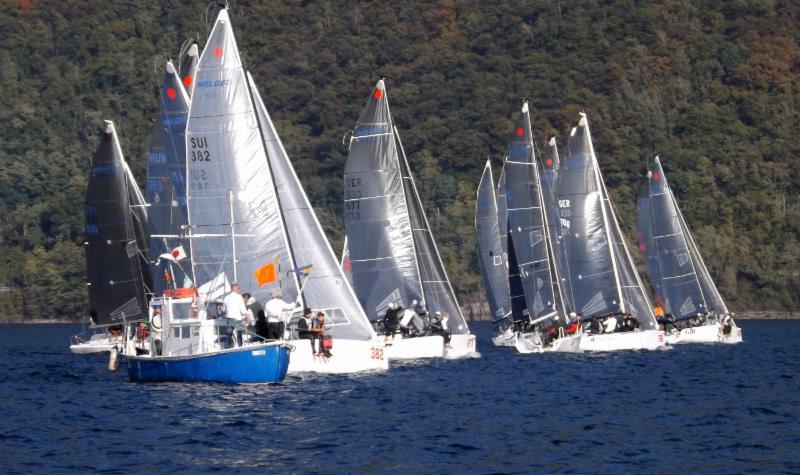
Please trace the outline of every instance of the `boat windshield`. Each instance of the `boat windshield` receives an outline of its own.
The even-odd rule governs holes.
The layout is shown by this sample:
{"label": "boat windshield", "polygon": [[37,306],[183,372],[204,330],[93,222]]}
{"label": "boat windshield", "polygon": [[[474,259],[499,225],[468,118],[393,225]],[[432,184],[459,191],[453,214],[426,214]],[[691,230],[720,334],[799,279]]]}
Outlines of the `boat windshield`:
{"label": "boat windshield", "polygon": [[186,319],[192,318],[192,307],[190,302],[182,302],[178,303],[172,303],[172,313],[171,315],[173,320],[177,320]]}

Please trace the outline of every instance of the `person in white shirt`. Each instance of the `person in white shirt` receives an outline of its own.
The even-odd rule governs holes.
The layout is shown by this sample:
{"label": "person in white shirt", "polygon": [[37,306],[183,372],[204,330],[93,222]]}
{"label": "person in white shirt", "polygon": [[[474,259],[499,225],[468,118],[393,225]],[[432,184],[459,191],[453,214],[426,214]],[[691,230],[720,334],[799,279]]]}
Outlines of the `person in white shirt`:
{"label": "person in white shirt", "polygon": [[264,309],[266,316],[269,330],[268,339],[279,339],[283,337],[286,324],[290,319],[293,311],[298,305],[295,303],[288,303],[281,299],[281,293],[280,289],[275,289],[272,293],[272,298],[265,304]]}
{"label": "person in white shirt", "polygon": [[[231,286],[231,291],[223,300],[225,306],[227,318],[241,323],[242,324],[246,323],[248,315],[248,311],[240,290],[238,283],[233,283]],[[241,346],[241,329],[236,329],[235,331],[237,343]]]}

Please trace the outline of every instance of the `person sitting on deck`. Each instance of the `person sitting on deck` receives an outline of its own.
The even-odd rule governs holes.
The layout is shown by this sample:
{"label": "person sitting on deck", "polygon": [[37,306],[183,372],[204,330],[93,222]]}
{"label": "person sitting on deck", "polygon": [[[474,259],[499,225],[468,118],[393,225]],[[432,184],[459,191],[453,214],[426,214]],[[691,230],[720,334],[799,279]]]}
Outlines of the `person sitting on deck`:
{"label": "person sitting on deck", "polygon": [[385,337],[387,340],[391,338],[393,339],[394,333],[396,332],[398,324],[398,314],[402,311],[402,307],[398,307],[393,303],[389,303],[388,308],[384,316],[383,320],[385,332]]}
{"label": "person sitting on deck", "polygon": [[332,326],[332,321],[325,313],[320,311],[321,312],[317,312],[316,318],[312,323],[312,328],[308,331],[316,332],[319,343],[319,350],[314,356],[322,356],[331,357],[333,356],[330,351],[324,348],[323,344],[323,340],[330,337],[326,333]]}
{"label": "person sitting on deck", "polygon": [[435,335],[439,335],[443,337],[445,347],[452,348],[450,344],[451,339],[451,335],[448,328],[448,316],[444,315],[443,316],[441,312],[437,311],[434,314],[434,318],[431,324],[431,332]]}
{"label": "person sitting on deck", "polygon": [[570,312],[569,316],[570,318],[566,327],[565,332],[568,335],[572,335],[576,333],[580,327],[581,323],[581,317],[574,312]]}
{"label": "person sitting on deck", "polygon": [[639,328],[639,323],[630,313],[626,313],[623,318],[620,331],[627,332],[633,331]]}
{"label": "person sitting on deck", "polygon": [[304,310],[303,314],[297,322],[296,327],[299,339],[309,339],[312,353],[312,355],[316,355],[318,352],[315,348],[315,343],[318,339],[318,333],[311,330],[312,326],[312,310],[307,307]]}
{"label": "person sitting on deck", "polygon": [[604,321],[603,325],[603,329],[604,333],[612,333],[616,330],[617,324],[617,319],[614,315],[610,316]]}

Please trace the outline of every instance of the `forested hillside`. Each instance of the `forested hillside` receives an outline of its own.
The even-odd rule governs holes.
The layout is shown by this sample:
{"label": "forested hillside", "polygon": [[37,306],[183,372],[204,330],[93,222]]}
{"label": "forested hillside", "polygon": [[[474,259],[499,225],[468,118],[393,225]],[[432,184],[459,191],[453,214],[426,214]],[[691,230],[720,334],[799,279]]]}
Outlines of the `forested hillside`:
{"label": "forested hillside", "polygon": [[[800,305],[800,137],[800,2],[784,0],[684,1],[461,0],[421,1],[241,1],[231,2],[231,14],[242,55],[254,75],[292,160],[337,252],[342,244],[342,174],[347,152],[343,139],[351,130],[375,80],[386,76],[388,96],[449,272],[462,302],[483,299],[475,254],[473,225],[475,190],[487,155],[499,166],[514,117],[525,98],[530,101],[537,143],[556,133],[561,146],[579,111],[587,111],[601,167],[629,237],[633,237],[635,204],[648,160],[659,153],[676,195],[722,293],[736,309],[797,309]],[[205,1],[0,0],[0,243],[0,315],[81,317],[86,301],[82,244],[83,200],[90,158],[104,118],[115,120],[126,156],[143,185],[147,142],[157,109],[155,92],[164,56],[176,57],[185,37],[206,37]]]}

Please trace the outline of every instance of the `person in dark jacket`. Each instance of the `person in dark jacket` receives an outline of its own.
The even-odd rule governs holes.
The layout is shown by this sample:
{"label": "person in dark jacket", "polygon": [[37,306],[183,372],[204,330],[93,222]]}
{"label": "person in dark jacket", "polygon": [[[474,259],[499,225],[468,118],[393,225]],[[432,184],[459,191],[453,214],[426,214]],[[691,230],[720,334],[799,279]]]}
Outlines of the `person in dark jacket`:
{"label": "person in dark jacket", "polygon": [[311,348],[312,355],[316,355],[318,352],[315,348],[315,342],[318,340],[316,332],[311,331],[312,321],[312,310],[307,307],[304,310],[303,316],[296,322],[296,331],[297,329],[299,339],[309,339]]}
{"label": "person in dark jacket", "polygon": [[269,330],[266,318],[263,312],[260,312],[256,318],[255,329],[255,334],[263,339],[267,339],[269,334]]}
{"label": "person in dark jacket", "polygon": [[402,311],[402,307],[398,306],[397,307],[394,303],[390,303],[386,312],[383,319],[384,323],[385,333],[385,339],[393,338],[398,326],[399,322],[399,315]]}

